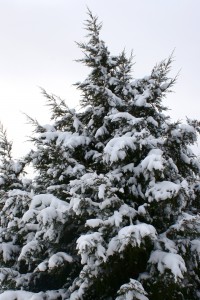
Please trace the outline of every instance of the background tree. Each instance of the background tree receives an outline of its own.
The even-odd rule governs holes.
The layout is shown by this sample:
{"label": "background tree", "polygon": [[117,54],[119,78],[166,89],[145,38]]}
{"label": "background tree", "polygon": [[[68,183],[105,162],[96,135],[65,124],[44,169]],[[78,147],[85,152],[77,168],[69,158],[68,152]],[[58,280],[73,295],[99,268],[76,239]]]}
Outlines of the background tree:
{"label": "background tree", "polygon": [[22,187],[22,183],[19,178],[22,174],[24,170],[25,164],[22,160],[14,160],[12,157],[12,144],[13,143],[8,140],[6,130],[5,131],[2,124],[0,124],[0,183],[1,191],[5,191],[5,192],[11,189],[17,188],[21,188]]}

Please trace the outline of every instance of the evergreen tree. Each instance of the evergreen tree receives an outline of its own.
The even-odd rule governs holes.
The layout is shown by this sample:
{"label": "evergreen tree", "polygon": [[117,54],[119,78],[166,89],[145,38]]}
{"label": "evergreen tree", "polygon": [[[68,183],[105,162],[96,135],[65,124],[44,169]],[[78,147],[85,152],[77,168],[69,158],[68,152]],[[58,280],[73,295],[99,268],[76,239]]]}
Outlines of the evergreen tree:
{"label": "evergreen tree", "polygon": [[0,124],[0,181],[1,193],[16,188],[22,188],[22,183],[19,177],[23,173],[25,165],[25,163],[21,160],[14,160],[12,157],[12,144],[13,143],[8,140],[6,130],[5,131],[2,124]]}
{"label": "evergreen tree", "polygon": [[[124,51],[119,56],[111,56],[105,44],[100,38],[101,25],[89,10],[89,18],[86,23],[89,41],[85,43],[78,43],[85,56],[80,61],[92,70],[85,81],[76,84],[82,95],[81,98],[82,112],[68,108],[64,101],[43,91],[51,110],[51,124],[42,126],[36,121],[29,119],[34,125],[35,134],[32,139],[35,146],[25,158],[25,162],[31,162],[37,174],[33,180],[33,192],[12,191],[12,186],[8,187],[9,195],[2,209],[1,215],[0,274],[2,291],[8,289],[0,295],[0,299],[41,299],[98,300],[124,299],[143,300],[200,299],[200,237],[199,196],[200,190],[199,179],[200,163],[190,148],[197,140],[197,135],[200,131],[200,122],[187,119],[187,124],[171,121],[162,102],[177,78],[169,78],[172,56],[158,64],[152,71],[150,75],[138,80],[131,78],[132,56],[128,59]],[[11,223],[7,223],[5,210],[11,198],[17,195],[24,201],[23,209],[15,215]]]}
{"label": "evergreen tree", "polygon": [[0,203],[1,207],[0,214],[0,222],[1,226],[0,231],[0,260],[1,264],[0,268],[1,278],[1,290],[14,288],[15,286],[13,278],[17,275],[17,271],[15,271],[16,260],[20,252],[20,246],[23,233],[23,228],[20,227],[20,223],[24,213],[29,209],[29,192],[27,191],[30,187],[30,180],[24,179],[24,169],[26,165],[25,161],[23,159],[19,160],[14,160],[12,156],[12,143],[8,140],[6,131],[1,124],[0,131],[0,185],[1,189],[0,192]]}

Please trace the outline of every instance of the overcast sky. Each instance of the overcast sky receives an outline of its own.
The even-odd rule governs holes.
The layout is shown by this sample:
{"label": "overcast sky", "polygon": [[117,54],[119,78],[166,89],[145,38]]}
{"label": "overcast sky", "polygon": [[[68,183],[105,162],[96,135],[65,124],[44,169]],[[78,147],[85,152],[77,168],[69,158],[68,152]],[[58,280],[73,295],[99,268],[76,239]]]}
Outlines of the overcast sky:
{"label": "overcast sky", "polygon": [[125,48],[128,55],[133,49],[135,64],[133,70],[134,78],[142,77],[149,74],[156,63],[169,56],[175,48],[175,59],[171,73],[172,77],[181,69],[179,77],[174,89],[174,93],[169,95],[164,103],[172,110],[168,112],[173,119],[184,119],[186,115],[191,118],[200,118],[200,0],[87,0],[0,0],[0,119],[7,129],[9,138],[14,141],[14,155],[19,156],[25,154],[29,147],[25,141],[27,135],[31,135],[31,128],[27,123],[22,111],[37,119],[44,124],[48,122],[48,109],[38,87],[44,87],[49,93],[53,93],[63,97],[71,108],[78,105],[79,95],[72,84],[85,78],[88,71],[85,67],[75,62],[75,59],[81,58],[82,54],[74,41],[85,41],[85,33],[83,23],[86,18],[86,5],[99,16],[99,20],[103,22],[102,37],[112,54],[117,54]]}

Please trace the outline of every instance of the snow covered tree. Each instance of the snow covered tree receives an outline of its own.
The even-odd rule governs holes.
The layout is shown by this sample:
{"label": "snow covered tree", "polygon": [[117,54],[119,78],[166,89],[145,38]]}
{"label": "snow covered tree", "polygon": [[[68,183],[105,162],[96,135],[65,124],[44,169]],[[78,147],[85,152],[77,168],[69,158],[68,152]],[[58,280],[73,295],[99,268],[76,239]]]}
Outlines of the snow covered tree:
{"label": "snow covered tree", "polygon": [[6,130],[5,131],[2,124],[0,124],[0,183],[1,191],[5,191],[5,192],[11,189],[17,188],[21,188],[22,184],[19,177],[23,172],[25,165],[26,164],[22,161],[18,160],[18,161],[13,159],[12,156],[12,144],[13,143],[8,140]]}
{"label": "snow covered tree", "polygon": [[[0,222],[2,240],[0,245],[1,261],[0,275],[2,291],[8,289],[0,295],[0,299],[39,299],[98,300],[124,299],[143,300],[200,299],[200,222],[199,211],[200,187],[199,180],[200,162],[191,149],[200,131],[200,122],[187,119],[187,124],[171,121],[162,102],[177,79],[168,77],[172,61],[171,56],[154,67],[150,75],[138,80],[131,78],[132,56],[128,59],[124,51],[117,56],[112,56],[105,44],[100,38],[101,25],[89,10],[86,25],[89,39],[87,43],[78,43],[85,56],[80,61],[92,70],[85,81],[75,84],[81,92],[81,112],[68,108],[64,101],[43,91],[51,110],[51,122],[47,125],[42,125],[31,119],[35,134],[32,139],[35,146],[25,158],[25,162],[31,162],[36,171],[32,192],[20,192],[9,187],[9,199],[18,195],[24,200],[23,208],[19,214],[14,216],[12,223],[6,223],[5,204],[2,210]],[[13,225],[18,227],[18,232],[9,233]]]}
{"label": "snow covered tree", "polygon": [[[13,276],[15,277],[16,273],[13,267],[16,263],[16,259],[19,255],[23,229],[19,225],[23,215],[28,209],[30,203],[27,190],[30,188],[30,180],[24,179],[24,170],[26,163],[23,159],[19,160],[14,160],[12,156],[12,143],[8,140],[6,131],[1,124],[0,133],[0,203],[1,207],[0,214],[0,267],[1,291],[5,289],[13,288]],[[9,284],[4,285],[5,278]]]}

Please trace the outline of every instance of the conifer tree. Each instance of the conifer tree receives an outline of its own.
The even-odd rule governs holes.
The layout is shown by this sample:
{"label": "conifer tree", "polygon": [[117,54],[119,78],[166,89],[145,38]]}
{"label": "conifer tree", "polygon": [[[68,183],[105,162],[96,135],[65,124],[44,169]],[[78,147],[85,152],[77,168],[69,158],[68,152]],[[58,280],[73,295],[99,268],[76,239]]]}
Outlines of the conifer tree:
{"label": "conifer tree", "polygon": [[[8,140],[6,131],[1,124],[0,131],[0,203],[1,207],[0,214],[0,262],[1,284],[1,292],[5,289],[14,288],[15,284],[13,286],[13,279],[17,273],[13,267],[16,263],[15,261],[19,254],[23,229],[19,225],[24,214],[29,208],[30,201],[29,200],[29,194],[28,190],[30,186],[30,180],[24,179],[24,169],[26,165],[25,161],[23,159],[15,160],[12,156],[12,143]],[[5,285],[4,282],[8,282]]]}
{"label": "conifer tree", "polygon": [[23,172],[25,165],[23,161],[18,160],[18,161],[13,159],[12,156],[12,142],[9,141],[7,137],[7,133],[4,129],[2,124],[0,124],[0,183],[1,191],[5,191],[5,192],[11,189],[17,188],[21,188],[22,187],[22,183],[20,181],[19,177]]}
{"label": "conifer tree", "polygon": [[[85,55],[80,61],[92,70],[85,81],[75,84],[81,92],[81,112],[68,108],[64,101],[43,91],[51,110],[51,124],[43,125],[31,119],[35,134],[32,140],[35,146],[25,158],[25,162],[31,162],[37,173],[33,181],[33,191],[25,193],[23,209],[6,228],[4,224],[6,203],[2,209],[0,222],[2,239],[0,246],[1,260],[0,274],[2,291],[8,289],[0,295],[0,299],[57,299],[80,300],[119,300],[200,299],[200,276],[199,272],[200,258],[199,195],[200,191],[199,178],[200,162],[190,148],[197,140],[197,135],[200,131],[200,122],[187,119],[187,124],[171,121],[162,102],[175,82],[176,78],[170,78],[169,73],[172,61],[172,56],[155,66],[150,75],[138,80],[132,78],[132,56],[128,59],[124,51],[118,56],[112,56],[100,36],[101,25],[89,10],[86,25],[89,39],[87,43],[77,43]],[[9,229],[17,223],[18,234],[14,228],[11,235]],[[16,189],[15,194],[22,195]]]}

